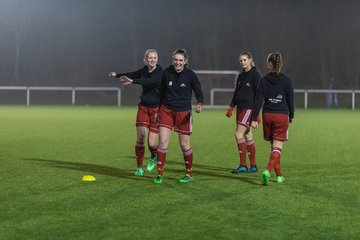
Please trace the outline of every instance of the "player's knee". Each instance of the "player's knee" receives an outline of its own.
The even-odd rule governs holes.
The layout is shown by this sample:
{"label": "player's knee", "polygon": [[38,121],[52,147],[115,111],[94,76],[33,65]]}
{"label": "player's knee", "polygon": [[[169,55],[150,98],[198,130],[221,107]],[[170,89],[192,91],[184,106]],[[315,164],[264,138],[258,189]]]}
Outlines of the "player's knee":
{"label": "player's knee", "polygon": [[158,142],[149,140],[148,144],[149,148],[156,148],[158,144],[156,143]]}
{"label": "player's knee", "polygon": [[242,132],[236,131],[234,134],[234,135],[236,139],[245,138],[244,132]]}
{"label": "player's knee", "polygon": [[162,141],[160,140],[158,145],[160,148],[167,149],[169,142],[167,141]]}
{"label": "player's knee", "polygon": [[188,145],[180,145],[181,147],[182,152],[184,152],[188,151],[191,147],[191,146],[187,144]]}
{"label": "player's knee", "polygon": [[249,141],[253,139],[253,136],[251,131],[249,131],[249,132],[245,134],[245,139],[246,137],[247,141]]}
{"label": "player's knee", "polygon": [[146,135],[146,130],[140,129],[138,129],[137,133],[138,139],[145,139]]}

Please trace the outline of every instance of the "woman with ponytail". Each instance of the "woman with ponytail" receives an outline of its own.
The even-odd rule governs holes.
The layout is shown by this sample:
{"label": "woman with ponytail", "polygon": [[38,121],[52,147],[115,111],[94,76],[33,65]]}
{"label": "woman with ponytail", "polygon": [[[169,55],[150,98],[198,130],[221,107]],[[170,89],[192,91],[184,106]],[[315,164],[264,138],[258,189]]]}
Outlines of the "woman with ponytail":
{"label": "woman with ponytail", "polygon": [[[142,176],[144,173],[143,165],[145,150],[145,142],[147,139],[148,146],[151,156],[147,165],[147,170],[151,171],[156,167],[157,155],[157,147],[159,135],[159,132],[157,124],[157,118],[160,100],[159,93],[161,78],[163,70],[161,66],[157,64],[158,62],[158,52],[154,49],[147,49],[144,55],[144,59],[145,66],[133,72],[122,73],[110,72],[108,76],[119,78],[123,85],[132,85],[134,84],[142,86],[142,91],[139,102],[136,120],[137,138],[136,137],[135,151],[137,166],[135,176]],[[148,136],[145,135],[148,130]]]}
{"label": "woman with ponytail", "polygon": [[271,151],[267,168],[263,173],[263,185],[268,185],[270,176],[273,170],[275,170],[277,176],[276,183],[284,183],[285,179],[283,176],[280,165],[280,159],[284,143],[288,138],[288,128],[294,117],[294,93],[291,80],[280,71],[283,63],[281,53],[277,52],[268,54],[267,63],[268,74],[263,77],[260,82],[257,94],[257,101],[252,120],[251,126],[255,129],[259,126],[256,120],[261,108],[263,109],[262,114],[264,139],[271,142]]}
{"label": "woman with ponytail", "polygon": [[188,53],[183,49],[178,49],[172,53],[172,65],[165,69],[162,76],[159,93],[160,98],[159,121],[159,145],[157,151],[157,167],[158,175],[154,182],[156,184],[162,184],[165,164],[166,163],[167,151],[170,141],[172,131],[178,132],[178,139],[183,155],[186,171],[185,176],[177,180],[181,183],[186,183],[193,181],[192,172],[193,152],[191,147],[190,138],[193,129],[192,106],[192,94],[194,93],[197,100],[196,112],[201,113],[204,97],[200,82],[194,71],[188,67]]}
{"label": "woman with ponytail", "polygon": [[[227,111],[226,115],[229,119],[232,115],[233,108],[236,106],[236,129],[234,134],[239,154],[240,162],[238,167],[232,170],[232,173],[250,173],[255,172],[258,170],[255,159],[255,143],[250,128],[253,110],[255,106],[255,102],[256,92],[260,78],[260,76],[255,67],[255,63],[252,56],[249,52],[242,52],[239,57],[239,61],[243,71],[238,75],[237,82],[231,102]],[[246,158],[247,151],[250,162],[250,168],[247,167]]]}

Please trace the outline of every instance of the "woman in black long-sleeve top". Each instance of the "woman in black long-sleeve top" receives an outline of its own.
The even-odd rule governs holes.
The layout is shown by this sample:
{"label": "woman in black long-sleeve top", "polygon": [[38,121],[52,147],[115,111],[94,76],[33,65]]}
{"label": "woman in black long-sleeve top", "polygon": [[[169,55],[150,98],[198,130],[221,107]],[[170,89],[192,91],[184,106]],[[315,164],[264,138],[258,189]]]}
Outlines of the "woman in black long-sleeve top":
{"label": "woman in black long-sleeve top", "polygon": [[137,133],[137,138],[135,147],[135,151],[137,163],[137,168],[135,174],[137,176],[142,176],[144,171],[143,166],[145,147],[146,131],[149,130],[148,136],[147,138],[148,146],[151,156],[147,165],[147,170],[151,171],[156,167],[157,155],[158,133],[157,118],[160,101],[159,92],[160,83],[163,70],[161,66],[157,64],[158,60],[158,56],[157,51],[153,49],[150,49],[145,52],[144,59],[145,66],[137,71],[125,73],[120,73],[110,72],[109,76],[120,78],[124,85],[137,84],[142,86],[142,92],[138,106],[136,123]]}
{"label": "woman in black long-sleeve top", "polygon": [[[252,133],[250,129],[251,122],[254,106],[255,108],[256,93],[258,85],[260,79],[260,75],[255,68],[255,63],[252,56],[249,52],[244,52],[240,54],[239,59],[240,64],[243,70],[239,75],[237,79],[237,82],[231,102],[227,111],[226,116],[231,118],[233,109],[236,105],[236,125],[235,138],[239,154],[240,162],[238,167],[232,170],[232,173],[249,173],[255,172],[258,170],[255,158],[256,154],[255,142],[254,142]],[[247,167],[246,158],[247,151],[250,162],[250,168]]]}
{"label": "woman in black long-sleeve top", "polygon": [[268,186],[269,179],[272,171],[275,170],[277,176],[276,181],[278,183],[284,183],[285,179],[282,174],[280,166],[280,158],[284,143],[288,138],[288,127],[294,117],[294,92],[291,80],[280,71],[282,66],[282,54],[277,52],[269,54],[267,61],[267,66],[269,73],[260,80],[257,97],[257,104],[252,119],[252,127],[256,129],[259,124],[255,121],[260,111],[261,107],[263,108],[262,115],[264,139],[271,142],[271,152],[267,168],[263,173],[263,184]]}
{"label": "woman in black long-sleeve top", "polygon": [[200,82],[194,71],[187,67],[188,55],[184,49],[179,49],[174,52],[172,56],[173,64],[164,70],[161,81],[160,92],[160,97],[161,105],[159,111],[159,143],[157,155],[158,160],[157,165],[158,175],[154,182],[156,184],[161,184],[163,181],[163,175],[167,152],[168,147],[172,130],[178,133],[179,143],[182,151],[185,164],[186,172],[185,176],[179,179],[179,183],[186,183],[192,181],[192,168],[193,154],[190,142],[190,136],[192,132],[192,107],[191,103],[193,91],[197,100],[196,112],[200,113],[202,110],[202,106],[204,98]]}

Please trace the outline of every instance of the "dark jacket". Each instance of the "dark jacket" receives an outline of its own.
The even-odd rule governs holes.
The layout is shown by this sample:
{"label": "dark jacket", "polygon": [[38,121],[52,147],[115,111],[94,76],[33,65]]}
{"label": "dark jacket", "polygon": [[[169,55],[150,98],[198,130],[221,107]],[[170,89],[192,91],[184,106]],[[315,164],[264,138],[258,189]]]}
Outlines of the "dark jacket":
{"label": "dark jacket", "polygon": [[177,112],[186,111],[191,110],[192,98],[192,92],[193,90],[198,103],[202,104],[204,99],[202,90],[201,85],[197,76],[191,69],[185,67],[181,72],[177,73],[173,65],[164,70],[161,81],[160,90],[160,94],[161,104],[170,109]]}
{"label": "dark jacket", "polygon": [[289,121],[291,122],[294,117],[294,92],[291,80],[288,77],[281,73],[279,74],[272,72],[264,76],[260,81],[259,87],[257,93],[257,98],[256,107],[252,119],[254,121],[256,120],[262,106],[264,112],[280,113],[284,113],[289,115]]}
{"label": "dark jacket", "polygon": [[256,94],[260,78],[260,74],[257,71],[255,67],[253,67],[247,72],[244,71],[238,75],[237,80],[236,88],[235,88],[234,92],[230,105],[232,108],[235,106],[240,109],[244,108],[245,109],[254,109],[255,106]]}
{"label": "dark jacket", "polygon": [[117,74],[116,77],[118,78],[122,76],[127,76],[133,80],[133,84],[137,84],[142,86],[142,92],[140,98],[140,104],[141,104],[147,107],[158,107],[160,103],[159,90],[163,69],[160,65],[156,65],[158,66],[150,73],[147,66],[146,66],[134,72],[122,73]]}

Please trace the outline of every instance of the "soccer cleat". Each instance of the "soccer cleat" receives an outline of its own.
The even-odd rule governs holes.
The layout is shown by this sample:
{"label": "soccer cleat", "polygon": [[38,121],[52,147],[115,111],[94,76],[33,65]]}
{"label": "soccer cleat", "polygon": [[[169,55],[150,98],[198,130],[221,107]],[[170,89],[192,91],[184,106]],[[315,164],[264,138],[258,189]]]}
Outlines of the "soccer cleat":
{"label": "soccer cleat", "polygon": [[262,176],[263,174],[263,180],[262,184],[266,186],[268,186],[270,175],[271,175],[269,171],[267,169],[264,171],[263,172]]}
{"label": "soccer cleat", "polygon": [[250,170],[249,168],[248,173],[253,173],[258,171],[258,169],[256,165],[251,165]]}
{"label": "soccer cleat", "polygon": [[163,177],[159,175],[158,175],[154,181],[155,184],[161,184],[163,181]]}
{"label": "soccer cleat", "polygon": [[155,156],[150,158],[148,163],[147,165],[147,169],[148,171],[152,171],[155,167],[157,162],[157,157],[155,154]]}
{"label": "soccer cleat", "polygon": [[186,175],[178,180],[180,183],[187,183],[194,180],[193,179],[190,175],[191,174],[186,173],[188,174],[184,174]]}
{"label": "soccer cleat", "polygon": [[135,174],[135,176],[142,176],[144,172],[143,167],[137,167]]}
{"label": "soccer cleat", "polygon": [[248,170],[247,166],[244,166],[240,165],[240,166],[232,170],[231,172],[235,174],[241,173],[245,173],[249,171]]}
{"label": "soccer cleat", "polygon": [[282,176],[277,176],[276,183],[283,184],[285,182],[285,178]]}

